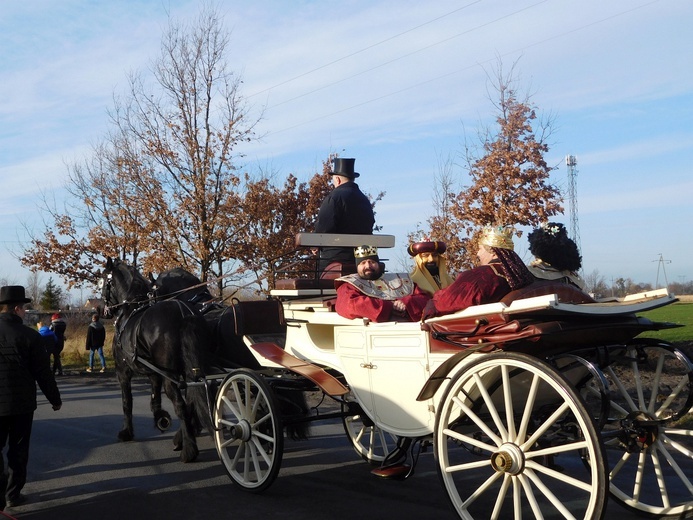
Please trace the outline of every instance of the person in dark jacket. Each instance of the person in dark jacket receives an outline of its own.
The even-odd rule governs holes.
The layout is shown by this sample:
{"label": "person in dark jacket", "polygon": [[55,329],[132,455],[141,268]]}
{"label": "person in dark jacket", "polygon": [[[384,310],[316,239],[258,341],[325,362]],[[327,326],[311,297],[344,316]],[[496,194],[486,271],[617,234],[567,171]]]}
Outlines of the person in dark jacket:
{"label": "person in dark jacket", "polygon": [[21,492],[26,482],[30,442],[34,411],[37,407],[37,384],[54,409],[59,410],[62,405],[60,393],[50,367],[48,355],[44,347],[41,335],[34,328],[22,324],[25,312],[24,305],[32,301],[25,296],[24,286],[2,286],[0,290],[0,451],[6,448],[8,474],[4,470],[4,458],[0,457],[0,506],[15,507],[25,502],[26,498]]}
{"label": "person in dark jacket", "polygon": [[101,364],[101,373],[105,372],[106,363],[103,351],[106,335],[105,327],[103,325],[99,320],[99,315],[95,312],[92,316],[92,321],[87,330],[86,341],[85,348],[90,351],[89,358],[89,367],[87,368],[87,372],[92,372],[93,370],[95,352],[98,352]]}
{"label": "person in dark jacket", "polygon": [[[323,201],[319,210],[315,227],[315,233],[356,234],[372,234],[375,221],[374,213],[371,202],[360,190],[354,180],[361,175],[354,171],[355,158],[334,158],[331,175],[334,188]],[[321,278],[336,278],[343,275],[355,273],[355,269],[352,248],[324,247],[321,252],[317,268],[322,272]]]}
{"label": "person in dark jacket", "polygon": [[57,338],[57,343],[53,353],[53,373],[59,375],[63,375],[63,372],[61,360],[61,354],[64,348],[65,339],[66,323],[60,313],[54,313],[51,318],[51,328],[54,332]]}

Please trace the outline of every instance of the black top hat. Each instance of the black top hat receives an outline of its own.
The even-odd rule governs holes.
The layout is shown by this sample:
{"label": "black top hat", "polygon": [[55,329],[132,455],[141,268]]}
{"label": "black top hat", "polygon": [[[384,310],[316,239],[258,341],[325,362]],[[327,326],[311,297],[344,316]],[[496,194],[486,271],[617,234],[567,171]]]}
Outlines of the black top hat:
{"label": "black top hat", "polygon": [[27,303],[31,302],[31,299],[27,298],[25,294],[25,288],[22,286],[4,286],[0,288],[0,304],[17,303]]}
{"label": "black top hat", "polygon": [[338,175],[346,177],[353,179],[360,176],[360,174],[354,171],[355,158],[335,158],[333,161],[333,170],[329,175]]}

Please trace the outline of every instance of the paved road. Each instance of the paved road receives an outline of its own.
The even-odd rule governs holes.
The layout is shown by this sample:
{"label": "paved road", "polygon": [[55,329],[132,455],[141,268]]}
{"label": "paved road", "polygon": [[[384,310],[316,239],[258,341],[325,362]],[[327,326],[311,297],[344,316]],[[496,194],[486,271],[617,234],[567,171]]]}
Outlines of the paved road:
{"label": "paved road", "polygon": [[[115,379],[109,374],[70,375],[58,380],[65,406],[56,413],[42,397],[35,417],[28,485],[24,488],[30,503],[7,511],[20,520],[115,520],[213,518],[254,519],[335,519],[381,520],[385,518],[452,520],[456,518],[435,472],[432,453],[422,454],[416,475],[404,482],[383,480],[370,476],[370,467],[359,459],[349,444],[339,422],[316,423],[310,440],[298,442],[287,441],[282,469],[277,480],[264,494],[254,495],[240,490],[231,483],[219,461],[211,438],[205,434],[199,441],[201,453],[196,463],[182,464],[172,449],[172,433],[161,434],[154,427],[148,407],[148,389],[144,380],[135,383],[135,425],[137,441],[119,444],[115,439],[122,420],[119,389]],[[606,517],[622,520],[639,518],[611,504]]]}

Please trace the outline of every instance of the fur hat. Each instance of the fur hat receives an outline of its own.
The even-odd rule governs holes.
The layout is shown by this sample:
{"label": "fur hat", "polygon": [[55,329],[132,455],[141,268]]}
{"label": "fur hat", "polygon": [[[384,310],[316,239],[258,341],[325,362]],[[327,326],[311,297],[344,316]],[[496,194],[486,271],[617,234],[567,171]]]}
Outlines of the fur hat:
{"label": "fur hat", "polygon": [[31,299],[26,297],[25,290],[24,286],[13,285],[15,286],[6,286],[0,287],[0,304],[19,303],[27,303],[31,302]]}
{"label": "fur hat", "polygon": [[562,223],[549,222],[535,229],[528,234],[529,248],[530,252],[538,259],[549,264],[554,268],[560,271],[567,271],[576,272],[580,270],[581,266],[581,256],[575,242],[569,238],[566,229]]}
{"label": "fur hat", "polygon": [[338,175],[353,179],[360,176],[360,174],[354,171],[355,158],[335,158],[333,161],[333,169],[330,173],[330,175]]}

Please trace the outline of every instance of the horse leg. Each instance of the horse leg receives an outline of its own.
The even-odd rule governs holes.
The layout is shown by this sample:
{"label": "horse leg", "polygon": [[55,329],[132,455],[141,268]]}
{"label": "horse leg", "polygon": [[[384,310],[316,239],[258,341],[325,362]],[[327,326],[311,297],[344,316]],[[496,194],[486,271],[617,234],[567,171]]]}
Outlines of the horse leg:
{"label": "horse leg", "polygon": [[174,406],[174,410],[180,421],[180,428],[174,437],[174,449],[180,449],[181,452],[180,457],[181,462],[190,462],[195,461],[200,451],[197,446],[189,408],[177,386],[167,380],[164,384],[164,388],[167,395],[171,400]]}
{"label": "horse leg", "polygon": [[170,429],[172,423],[170,414],[162,408],[161,402],[162,378],[158,374],[153,374],[149,376],[151,386],[150,407],[154,417],[154,422],[155,426],[159,431],[164,432]]}
{"label": "horse leg", "polygon": [[124,417],[123,428],[118,432],[118,441],[132,441],[134,438],[134,433],[132,417],[133,401],[131,384],[132,372],[129,368],[121,366],[116,369],[121,388],[122,406]]}

